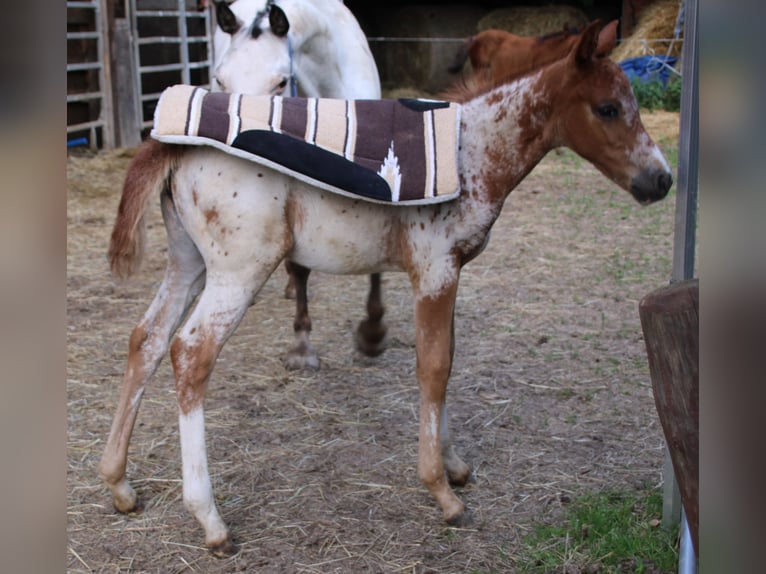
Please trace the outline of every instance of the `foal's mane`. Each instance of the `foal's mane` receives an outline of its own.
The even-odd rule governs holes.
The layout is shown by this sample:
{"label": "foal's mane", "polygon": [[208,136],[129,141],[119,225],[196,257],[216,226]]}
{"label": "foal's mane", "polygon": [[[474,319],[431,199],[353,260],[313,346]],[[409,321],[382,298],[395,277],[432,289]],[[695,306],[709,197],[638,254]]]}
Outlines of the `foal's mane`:
{"label": "foal's mane", "polygon": [[566,55],[561,58],[532,69],[518,71],[513,74],[505,76],[497,80],[489,78],[483,74],[475,74],[471,76],[458,79],[455,83],[438,94],[437,99],[459,103],[465,103],[494,89],[502,85],[508,84],[518,79],[532,74],[561,60]]}

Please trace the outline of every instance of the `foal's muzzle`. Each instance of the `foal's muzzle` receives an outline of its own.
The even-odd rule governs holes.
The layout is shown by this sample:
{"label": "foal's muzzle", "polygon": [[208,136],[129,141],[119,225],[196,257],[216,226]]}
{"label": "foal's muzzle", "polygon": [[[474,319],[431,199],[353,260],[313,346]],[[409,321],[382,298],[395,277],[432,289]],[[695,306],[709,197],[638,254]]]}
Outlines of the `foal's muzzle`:
{"label": "foal's muzzle", "polygon": [[645,204],[649,204],[662,199],[666,196],[673,183],[673,178],[671,173],[661,169],[645,171],[637,176],[631,181],[630,192],[638,202]]}

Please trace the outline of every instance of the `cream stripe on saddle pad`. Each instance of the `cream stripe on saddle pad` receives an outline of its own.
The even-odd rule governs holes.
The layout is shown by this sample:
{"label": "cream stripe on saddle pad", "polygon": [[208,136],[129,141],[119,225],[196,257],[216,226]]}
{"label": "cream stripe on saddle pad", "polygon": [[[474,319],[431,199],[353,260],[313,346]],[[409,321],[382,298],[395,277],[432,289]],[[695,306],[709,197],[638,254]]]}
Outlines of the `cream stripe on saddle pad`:
{"label": "cream stripe on saddle pad", "polygon": [[152,138],[168,143],[214,146],[226,152],[278,170],[327,190],[372,201],[405,204],[420,204],[447,201],[456,197],[459,192],[457,157],[460,111],[459,104],[428,100],[407,99],[393,100],[344,100],[214,93],[194,86],[177,85],[163,91],[155,112]]}

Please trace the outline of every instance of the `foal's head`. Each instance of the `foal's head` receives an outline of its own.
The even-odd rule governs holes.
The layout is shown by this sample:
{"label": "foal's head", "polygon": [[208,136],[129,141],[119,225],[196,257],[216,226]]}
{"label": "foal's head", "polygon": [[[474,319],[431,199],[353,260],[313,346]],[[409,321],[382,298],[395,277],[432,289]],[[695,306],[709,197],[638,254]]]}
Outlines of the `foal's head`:
{"label": "foal's head", "polygon": [[616,26],[606,26],[599,36],[598,22],[594,22],[585,31],[567,57],[551,67],[549,93],[554,94],[553,103],[556,119],[552,135],[554,145],[565,145],[595,165],[602,173],[627,190],[641,203],[649,203],[664,198],[672,184],[672,176],[668,165],[659,149],[646,132],[640,118],[638,106],[629,81],[619,66],[607,57],[616,43]]}
{"label": "foal's head", "polygon": [[[223,91],[253,94],[289,94],[289,88],[292,72],[292,66],[288,34],[290,24],[284,11],[271,0],[238,0],[234,5],[235,13],[226,1],[216,1],[216,15],[220,29],[231,36],[231,43],[220,59],[215,71],[215,78]],[[246,22],[241,18],[249,15]]]}

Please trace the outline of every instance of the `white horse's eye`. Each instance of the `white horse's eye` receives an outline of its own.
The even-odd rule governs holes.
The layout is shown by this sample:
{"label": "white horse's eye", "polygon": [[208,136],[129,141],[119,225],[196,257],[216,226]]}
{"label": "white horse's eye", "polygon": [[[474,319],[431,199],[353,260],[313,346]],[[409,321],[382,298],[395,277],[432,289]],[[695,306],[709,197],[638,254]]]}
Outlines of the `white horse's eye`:
{"label": "white horse's eye", "polygon": [[278,88],[280,89],[284,89],[287,86],[288,82],[287,78],[285,78],[278,84]]}

